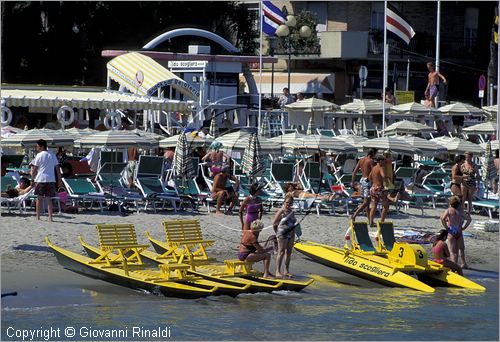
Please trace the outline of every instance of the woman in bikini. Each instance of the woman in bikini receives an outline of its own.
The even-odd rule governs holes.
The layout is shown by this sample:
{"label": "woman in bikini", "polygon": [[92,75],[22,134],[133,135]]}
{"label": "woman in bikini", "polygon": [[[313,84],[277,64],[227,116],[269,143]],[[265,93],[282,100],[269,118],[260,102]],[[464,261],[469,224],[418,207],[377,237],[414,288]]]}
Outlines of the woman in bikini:
{"label": "woman in bikini", "polygon": [[[282,208],[277,211],[272,223],[278,242],[278,249],[276,261],[276,277],[281,278],[286,277],[293,278],[293,276],[289,270],[295,237],[295,228],[297,224],[297,219],[296,219],[292,208],[293,202],[293,197],[291,194],[287,194]],[[284,273],[281,273],[281,266],[284,258]]]}
{"label": "woman in bikini", "polygon": [[264,267],[264,271],[263,278],[271,278],[274,276],[269,272],[270,262],[270,254],[266,252],[264,248],[259,244],[258,239],[259,235],[265,225],[259,220],[253,221],[248,230],[243,230],[243,232],[239,249],[238,258],[241,261],[256,262],[263,261]]}
{"label": "woman in bikini", "polygon": [[467,211],[470,216],[472,209],[472,201],[475,191],[476,193],[477,187],[476,181],[478,174],[478,170],[476,164],[472,160],[472,156],[473,158],[472,152],[465,152],[465,162],[461,166],[461,170],[462,174],[466,177],[462,183],[462,187],[461,188],[463,196],[463,202],[467,201],[468,204]]}
{"label": "woman in bikini", "polygon": [[433,244],[432,251],[434,255],[434,261],[444,266],[449,268],[460,275],[464,275],[463,274],[462,268],[457,264],[449,259],[450,253],[447,244],[445,242],[448,236],[448,232],[446,229],[442,229],[436,238],[436,240]]}
{"label": "woman in bikini", "polygon": [[463,196],[461,188],[463,181],[468,177],[463,175],[461,168],[465,160],[465,155],[457,155],[454,160],[455,164],[453,166],[451,170],[451,175],[452,181],[451,179],[450,189],[454,196],[458,196],[461,200],[463,205]]}
{"label": "woman in bikini", "polygon": [[447,239],[451,254],[451,260],[456,263],[458,262],[458,257],[459,253],[462,262],[460,266],[464,269],[468,268],[465,258],[465,248],[463,234],[462,232],[467,228],[472,221],[470,215],[464,212],[461,202],[458,196],[452,196],[449,200],[449,207],[445,210],[441,216],[441,223],[448,233]]}
{"label": "woman in bikini", "polygon": [[[251,185],[250,191],[250,195],[245,198],[240,205],[239,214],[242,230],[249,230],[252,222],[258,219],[261,220],[263,211],[262,200],[259,196],[261,189],[257,183]],[[245,218],[243,218],[243,214],[246,210]]]}
{"label": "woman in bikini", "polygon": [[228,164],[229,160],[229,156],[224,152],[219,150],[224,146],[221,142],[213,141],[209,148],[210,152],[207,153],[202,159],[203,163],[204,161],[210,162],[209,167],[211,177],[215,177],[216,174],[220,173],[224,165]]}

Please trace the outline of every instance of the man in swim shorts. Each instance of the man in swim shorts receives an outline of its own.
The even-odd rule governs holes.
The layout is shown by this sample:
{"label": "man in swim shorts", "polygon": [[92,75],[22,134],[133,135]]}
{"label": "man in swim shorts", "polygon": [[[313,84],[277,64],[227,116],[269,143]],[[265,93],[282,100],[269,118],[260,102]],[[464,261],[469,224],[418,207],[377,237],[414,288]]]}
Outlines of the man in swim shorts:
{"label": "man in swim shorts", "polygon": [[428,83],[424,94],[430,98],[433,108],[437,108],[436,98],[439,94],[439,78],[443,79],[444,84],[447,84],[447,81],[445,77],[437,71],[436,72],[435,67],[432,62],[428,62],[427,67],[429,72],[428,77]]}
{"label": "man in swim shorts", "polygon": [[383,206],[381,217],[381,222],[384,222],[389,206],[389,202],[387,196],[387,191],[384,187],[384,181],[388,180],[385,168],[385,158],[382,156],[378,156],[376,159],[377,163],[372,169],[369,176],[369,179],[372,185],[370,190],[371,204],[371,208],[369,218],[369,222],[372,227],[374,226],[374,217],[377,206],[380,201]]}
{"label": "man in swim shorts", "polygon": [[361,196],[363,200],[362,204],[359,206],[351,217],[354,222],[359,213],[364,209],[366,209],[367,217],[369,217],[370,191],[371,183],[368,179],[373,166],[374,161],[373,159],[377,151],[377,150],[372,148],[368,151],[367,156],[360,159],[357,164],[353,171],[352,176],[352,183],[354,187],[356,174],[360,169],[362,173],[362,177],[360,180],[361,192]]}

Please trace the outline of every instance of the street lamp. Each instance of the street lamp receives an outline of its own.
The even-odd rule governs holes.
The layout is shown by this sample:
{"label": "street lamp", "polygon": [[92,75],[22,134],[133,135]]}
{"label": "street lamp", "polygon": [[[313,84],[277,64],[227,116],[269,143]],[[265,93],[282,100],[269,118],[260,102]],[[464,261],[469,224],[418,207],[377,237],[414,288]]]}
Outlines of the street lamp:
{"label": "street lamp", "polygon": [[291,38],[297,35],[302,38],[306,38],[310,37],[312,32],[310,27],[305,25],[300,28],[297,33],[291,33],[291,29],[295,28],[297,21],[294,15],[288,15],[286,22],[278,27],[276,31],[276,35],[281,38],[286,38],[286,45],[288,56],[288,88],[290,92],[290,80],[291,48]]}

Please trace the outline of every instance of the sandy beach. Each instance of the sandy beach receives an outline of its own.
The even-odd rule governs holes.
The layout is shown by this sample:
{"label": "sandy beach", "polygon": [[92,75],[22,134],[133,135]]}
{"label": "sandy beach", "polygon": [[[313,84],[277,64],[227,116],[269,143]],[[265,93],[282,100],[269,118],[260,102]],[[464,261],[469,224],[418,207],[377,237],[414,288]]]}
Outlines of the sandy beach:
{"label": "sandy beach", "polygon": [[[172,212],[146,213],[136,213],[123,217],[114,212],[85,211],[79,214],[55,214],[54,223],[48,223],[46,215],[38,222],[31,211],[24,215],[2,213],[1,223],[2,233],[1,248],[2,284],[3,288],[12,288],[15,274],[44,269],[59,270],[62,278],[67,274],[48,250],[44,238],[48,235],[52,242],[62,247],[83,252],[78,240],[80,234],[87,242],[97,245],[97,237],[95,225],[101,223],[131,223],[135,225],[139,242],[148,243],[145,233],[147,231],[153,236],[164,239],[161,221],[170,219],[195,218],[200,220],[205,239],[217,240],[209,250],[210,255],[220,260],[236,257],[240,236],[239,216],[219,216],[207,213],[201,207],[199,213],[184,212],[176,214]],[[473,215],[473,221],[467,232],[473,236],[465,236],[467,262],[470,267],[494,271],[498,271],[499,259],[498,232],[485,232],[473,228],[474,221],[486,221],[489,217],[482,215]],[[306,216],[298,215],[303,231],[303,239],[339,246],[343,245],[343,239],[348,223],[347,215],[330,216],[326,215],[317,216],[314,212]],[[412,229],[424,232],[438,232],[441,226],[438,217],[444,208],[427,208],[422,217],[420,209],[410,208],[408,213],[397,213],[392,209],[387,219],[393,221],[396,229]],[[291,271],[296,274],[312,274],[316,271],[325,274],[330,273],[329,269],[307,260],[297,252],[293,252]],[[264,240],[273,232],[270,225],[276,209],[273,209],[262,216],[267,228],[262,232],[260,240]],[[431,257],[430,245],[426,243],[425,247]],[[32,286],[29,284],[16,284],[16,286]],[[274,270],[274,261],[270,270]],[[257,264],[257,269],[261,269],[261,265]]]}

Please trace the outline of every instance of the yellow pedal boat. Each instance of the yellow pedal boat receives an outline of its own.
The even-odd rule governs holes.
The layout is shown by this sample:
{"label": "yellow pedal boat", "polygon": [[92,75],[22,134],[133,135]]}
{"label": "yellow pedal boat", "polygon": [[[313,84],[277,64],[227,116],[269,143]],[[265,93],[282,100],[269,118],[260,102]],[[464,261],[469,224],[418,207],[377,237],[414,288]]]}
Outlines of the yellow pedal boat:
{"label": "yellow pedal boat", "polygon": [[466,278],[435,262],[428,260],[426,251],[418,244],[395,242],[393,226],[392,222],[378,223],[377,242],[377,248],[374,247],[368,234],[368,226],[366,222],[351,222],[350,233],[352,247],[339,248],[309,241],[296,242],[294,246],[296,250],[309,257],[319,263],[362,278],[390,286],[406,287],[425,292],[431,293],[435,291],[432,286],[451,286],[483,291],[484,287]]}

